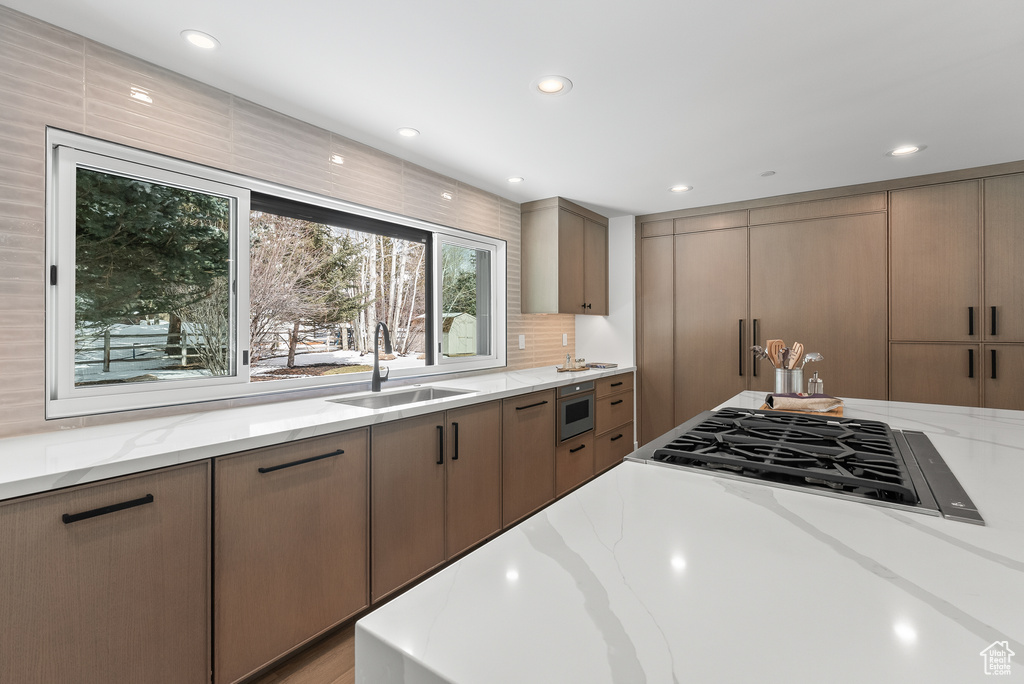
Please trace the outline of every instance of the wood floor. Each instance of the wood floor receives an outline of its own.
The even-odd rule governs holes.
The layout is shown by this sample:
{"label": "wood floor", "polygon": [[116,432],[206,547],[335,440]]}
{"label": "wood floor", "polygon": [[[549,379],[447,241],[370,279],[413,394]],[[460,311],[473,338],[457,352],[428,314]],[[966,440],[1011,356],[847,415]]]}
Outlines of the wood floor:
{"label": "wood floor", "polygon": [[353,622],[335,634],[277,666],[262,676],[249,682],[248,684],[355,684],[354,629],[355,623]]}

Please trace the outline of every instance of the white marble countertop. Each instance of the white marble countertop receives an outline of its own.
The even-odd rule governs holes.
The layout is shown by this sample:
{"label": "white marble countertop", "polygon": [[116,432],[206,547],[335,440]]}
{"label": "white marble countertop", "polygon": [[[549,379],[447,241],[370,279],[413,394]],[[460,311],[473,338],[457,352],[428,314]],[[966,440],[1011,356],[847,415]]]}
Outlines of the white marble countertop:
{"label": "white marble countertop", "polygon": [[[849,400],[844,415],[882,420],[894,427],[925,431],[983,514],[986,526],[629,461],[580,488],[359,621],[356,630],[356,681],[362,684],[586,683],[745,682],[988,681],[982,650],[1001,640],[1016,654],[1010,681],[1024,676],[1024,412]],[[765,395],[746,391],[723,405],[759,407]]]}
{"label": "white marble countertop", "polygon": [[[423,386],[459,388],[472,393],[387,409],[368,409],[331,402],[331,396],[284,401],[243,407],[203,411],[161,418],[150,418],[0,440],[0,500],[281,443],[531,392],[633,371],[633,367],[560,373],[551,367],[468,376],[450,380],[423,382]],[[415,385],[385,386],[383,393],[408,391]],[[351,399],[371,393],[344,394]]]}

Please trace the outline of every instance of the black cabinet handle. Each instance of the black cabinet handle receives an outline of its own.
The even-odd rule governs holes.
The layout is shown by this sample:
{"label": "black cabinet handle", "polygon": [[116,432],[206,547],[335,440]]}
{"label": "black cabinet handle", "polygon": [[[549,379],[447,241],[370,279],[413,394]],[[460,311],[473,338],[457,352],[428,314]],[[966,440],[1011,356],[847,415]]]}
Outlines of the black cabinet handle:
{"label": "black cabinet handle", "polygon": [[258,472],[262,474],[268,473],[287,468],[324,459],[343,454],[344,450],[339,449],[333,452],[282,464],[274,466],[258,468]]}
{"label": "black cabinet handle", "polygon": [[573,449],[568,450],[571,453],[575,453],[585,448],[587,444],[583,444],[578,447]]}
{"label": "black cabinet handle", "polygon": [[520,407],[516,407],[516,411],[524,410],[538,406],[540,406],[548,403],[547,400]]}
{"label": "black cabinet handle", "polygon": [[148,494],[141,498],[110,505],[75,514],[62,514],[62,520],[64,524],[68,524],[87,519],[131,508],[155,502],[153,494]]}
{"label": "black cabinet handle", "polygon": [[974,306],[968,307],[969,315],[969,337],[974,335]]}
{"label": "black cabinet handle", "polygon": [[612,406],[623,403],[623,400],[620,400],[622,399],[611,402],[610,405]]}
{"label": "black cabinet handle", "polygon": [[613,442],[616,441],[624,436],[622,433],[621,433],[611,438],[609,441]]}
{"label": "black cabinet handle", "polygon": [[615,387],[620,386],[624,384],[622,381],[618,381],[620,382],[611,383],[610,387]]}
{"label": "black cabinet handle", "polygon": [[581,304],[581,308],[587,308],[587,307],[586,303],[582,303],[584,304]]}
{"label": "black cabinet handle", "polygon": [[996,360],[996,350],[992,348],[991,353],[991,379],[997,379]]}
{"label": "black cabinet handle", "polygon": [[[753,344],[757,344],[759,339],[758,334],[758,319],[752,319],[752,332]],[[759,363],[759,358],[755,355],[753,356],[752,371],[752,376],[757,378],[757,371]]]}
{"label": "black cabinet handle", "polygon": [[744,340],[743,330],[744,320],[739,318],[739,336],[738,373],[741,378],[743,375],[743,364],[742,360],[743,356]]}
{"label": "black cabinet handle", "polygon": [[968,378],[974,378],[974,350],[969,348],[968,353],[969,365],[969,369]]}
{"label": "black cabinet handle", "polygon": [[439,452],[438,461],[435,463],[442,466],[444,462],[444,426],[442,425],[437,426],[439,442]]}
{"label": "black cabinet handle", "polygon": [[997,315],[996,306],[991,306],[991,335],[997,335]]}
{"label": "black cabinet handle", "polygon": [[453,455],[451,460],[458,460],[459,456],[459,425],[456,421],[452,423],[453,431]]}
{"label": "black cabinet handle", "polygon": [[592,306],[589,302],[586,306],[587,309],[591,309],[592,307]]}

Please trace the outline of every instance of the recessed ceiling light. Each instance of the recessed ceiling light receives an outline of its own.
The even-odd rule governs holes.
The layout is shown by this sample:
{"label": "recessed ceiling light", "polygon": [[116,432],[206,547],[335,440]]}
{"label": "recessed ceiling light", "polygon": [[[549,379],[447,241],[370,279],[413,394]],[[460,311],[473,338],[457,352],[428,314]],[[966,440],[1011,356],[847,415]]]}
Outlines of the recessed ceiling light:
{"label": "recessed ceiling light", "polygon": [[416,129],[408,127],[403,127],[398,129],[397,130],[398,134],[404,137],[415,137],[421,133]]}
{"label": "recessed ceiling light", "polygon": [[686,192],[692,189],[692,186],[682,185],[675,185],[668,189],[672,192],[679,193]]}
{"label": "recessed ceiling light", "polygon": [[209,50],[216,49],[219,45],[219,41],[209,34],[193,29],[181,31],[180,36],[193,45],[202,49]]}
{"label": "recessed ceiling light", "polygon": [[152,104],[153,100],[146,89],[136,86],[131,86],[130,91],[130,97],[147,104]]}
{"label": "recessed ceiling light", "polygon": [[340,165],[344,165],[344,157],[339,154],[334,154],[330,156],[330,161],[335,164]]}
{"label": "recessed ceiling light", "polygon": [[896,148],[887,153],[888,156],[907,156],[918,152],[926,148],[926,146],[904,145]]}
{"label": "recessed ceiling light", "polygon": [[547,95],[564,95],[571,91],[573,84],[569,79],[563,76],[553,75],[548,75],[540,78],[533,82],[533,86],[541,93]]}
{"label": "recessed ceiling light", "polygon": [[525,179],[522,177],[508,177],[507,181],[514,184],[523,182]]}
{"label": "recessed ceiling light", "polygon": [[768,177],[772,176],[776,174],[776,171],[770,170],[768,171],[763,172],[759,175],[762,177]]}

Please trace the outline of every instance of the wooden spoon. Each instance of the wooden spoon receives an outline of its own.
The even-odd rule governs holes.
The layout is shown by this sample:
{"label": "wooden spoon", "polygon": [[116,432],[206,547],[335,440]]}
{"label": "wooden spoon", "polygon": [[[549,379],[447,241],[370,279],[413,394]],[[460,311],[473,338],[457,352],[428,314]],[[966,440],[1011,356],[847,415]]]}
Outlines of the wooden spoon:
{"label": "wooden spoon", "polygon": [[797,365],[800,361],[804,351],[804,347],[801,343],[797,342],[792,345],[788,366],[789,369],[795,369]]}
{"label": "wooden spoon", "polygon": [[766,349],[769,359],[777,369],[781,367],[781,360],[780,353],[784,346],[783,340],[779,339],[775,339],[766,341]]}

